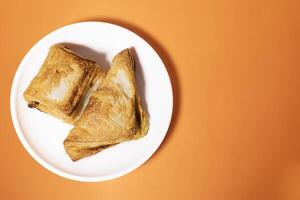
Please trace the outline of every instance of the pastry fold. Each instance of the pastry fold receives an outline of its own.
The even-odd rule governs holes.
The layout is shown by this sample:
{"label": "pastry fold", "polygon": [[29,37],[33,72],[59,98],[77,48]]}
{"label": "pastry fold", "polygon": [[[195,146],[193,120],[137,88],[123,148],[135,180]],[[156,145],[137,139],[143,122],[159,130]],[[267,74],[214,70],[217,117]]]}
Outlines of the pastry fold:
{"label": "pastry fold", "polygon": [[137,93],[134,69],[134,59],[130,54],[129,49],[125,49],[114,57],[112,62],[112,66],[103,82],[103,84],[92,94],[89,102],[78,121],[75,123],[75,127],[71,130],[64,142],[64,146],[67,153],[73,161],[75,161],[97,153],[104,149],[119,143],[130,140],[137,139],[146,135],[149,127],[149,121],[147,115],[142,107],[139,95]]}
{"label": "pastry fold", "polygon": [[95,62],[81,57],[77,55],[69,49],[64,44],[57,44],[50,47],[48,54],[38,73],[31,82],[27,89],[25,91],[23,95],[30,108],[36,108],[42,111],[58,118],[68,123],[74,123],[79,117],[83,109],[85,100],[93,88],[95,88],[101,84],[105,76],[105,71]]}

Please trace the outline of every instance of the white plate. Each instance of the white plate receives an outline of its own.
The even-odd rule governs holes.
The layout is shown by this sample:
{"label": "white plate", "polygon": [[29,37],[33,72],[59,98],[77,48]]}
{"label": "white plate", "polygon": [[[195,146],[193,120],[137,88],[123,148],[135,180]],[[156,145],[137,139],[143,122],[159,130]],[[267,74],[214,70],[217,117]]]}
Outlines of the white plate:
{"label": "white plate", "polygon": [[[143,164],[154,153],[161,143],[165,136],[171,120],[173,104],[173,99],[171,83],[165,67],[161,59],[151,46],[144,40],[133,32],[119,26],[107,23],[99,22],[83,22],[70,25],[60,28],[46,36],[31,48],[22,61],[15,75],[12,87],[10,103],[13,123],[19,138],[26,149],[35,160],[52,172],[61,176],[74,180],[90,182],[100,181],[112,179],[127,174]],[[74,162],[73,163],[64,150],[63,142],[72,126],[64,123],[57,119],[41,112],[37,110],[28,108],[26,103],[22,95],[29,83],[38,71],[46,56],[49,47],[53,44],[61,42],[77,44],[73,45],[73,49],[82,55],[97,61],[101,65],[108,66],[113,56],[123,49],[133,47],[139,60],[136,69],[136,74],[139,93],[141,94],[144,106],[148,111],[150,118],[150,128],[147,135],[143,138],[136,141],[125,142],[105,150],[93,156]]]}

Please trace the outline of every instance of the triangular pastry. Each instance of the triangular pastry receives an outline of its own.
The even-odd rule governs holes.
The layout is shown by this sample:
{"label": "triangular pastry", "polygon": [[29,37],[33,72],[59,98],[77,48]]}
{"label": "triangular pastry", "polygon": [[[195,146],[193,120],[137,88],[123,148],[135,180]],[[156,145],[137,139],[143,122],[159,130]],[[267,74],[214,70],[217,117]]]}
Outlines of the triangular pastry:
{"label": "triangular pastry", "polygon": [[75,127],[70,132],[64,142],[64,146],[66,151],[73,161],[92,155],[106,148],[122,142],[143,137],[147,133],[149,126],[149,122],[148,117],[141,105],[140,98],[137,93],[134,69],[134,59],[130,54],[129,49],[125,49],[114,57],[112,62],[112,66],[102,84],[92,95],[89,102],[79,120],[75,123]]}

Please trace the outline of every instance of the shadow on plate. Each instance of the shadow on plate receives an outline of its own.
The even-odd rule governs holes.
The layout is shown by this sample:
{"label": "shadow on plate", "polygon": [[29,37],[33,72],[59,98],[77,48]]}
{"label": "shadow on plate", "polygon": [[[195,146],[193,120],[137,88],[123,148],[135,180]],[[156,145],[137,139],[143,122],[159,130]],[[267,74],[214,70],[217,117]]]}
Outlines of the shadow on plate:
{"label": "shadow on plate", "polygon": [[110,63],[107,59],[105,54],[101,52],[96,51],[86,46],[80,44],[63,42],[62,44],[66,45],[68,47],[74,52],[80,56],[97,62],[98,64],[106,70],[108,70],[110,65]]}

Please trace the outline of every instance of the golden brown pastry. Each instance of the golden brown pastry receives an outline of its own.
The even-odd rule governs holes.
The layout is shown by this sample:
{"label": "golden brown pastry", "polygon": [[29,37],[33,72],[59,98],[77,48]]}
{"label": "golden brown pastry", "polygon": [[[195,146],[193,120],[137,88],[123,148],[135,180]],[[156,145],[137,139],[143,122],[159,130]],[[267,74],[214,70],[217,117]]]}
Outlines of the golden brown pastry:
{"label": "golden brown pastry", "polygon": [[73,123],[80,114],[83,108],[84,102],[91,90],[102,82],[105,76],[105,73],[101,67],[96,64],[96,62],[78,56],[62,44],[57,44],[50,47],[47,57],[38,73],[34,78],[24,93],[24,97],[30,108],[35,108],[61,119],[66,122]]}
{"label": "golden brown pastry", "polygon": [[65,140],[64,145],[66,151],[73,161],[92,155],[102,150],[118,143],[142,137],[147,133],[149,126],[148,116],[146,114],[141,105],[140,98],[137,93],[134,71],[134,58],[130,55],[129,48],[116,55],[113,59],[112,66],[107,75],[103,83],[92,95],[88,104],[80,118],[75,124],[75,126]]}

